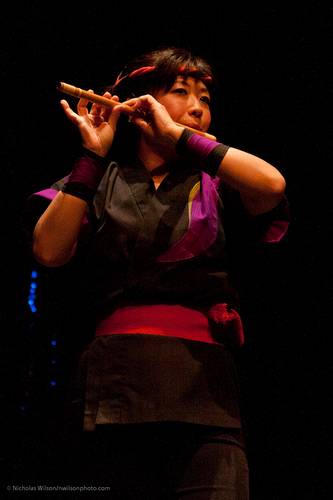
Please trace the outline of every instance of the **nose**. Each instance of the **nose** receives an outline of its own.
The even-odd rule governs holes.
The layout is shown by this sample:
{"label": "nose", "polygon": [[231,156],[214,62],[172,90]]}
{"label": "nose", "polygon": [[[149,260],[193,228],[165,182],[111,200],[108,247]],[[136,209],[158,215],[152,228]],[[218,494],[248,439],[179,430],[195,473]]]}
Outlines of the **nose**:
{"label": "nose", "polygon": [[203,112],[201,102],[196,96],[191,96],[190,101],[189,114],[197,118],[199,118],[202,116]]}

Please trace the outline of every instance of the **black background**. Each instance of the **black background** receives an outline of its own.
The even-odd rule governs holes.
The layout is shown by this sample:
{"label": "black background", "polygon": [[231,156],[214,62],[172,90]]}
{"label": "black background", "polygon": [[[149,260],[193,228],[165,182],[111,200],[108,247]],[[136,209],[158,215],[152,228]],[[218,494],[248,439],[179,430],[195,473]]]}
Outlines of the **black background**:
{"label": "black background", "polygon": [[[240,355],[240,372],[248,430],[254,500],[295,498],[326,499],[331,497],[326,471],[332,464],[332,446],[329,411],[332,400],[331,381],[332,368],[331,347],[332,270],[330,252],[332,201],[330,190],[332,159],[332,133],[329,102],[332,94],[332,7],[318,7],[314,2],[306,6],[222,6],[170,3],[153,6],[119,6],[105,5],[71,8],[57,4],[45,6],[29,1],[29,6],[9,9],[2,19],[2,134],[1,186],[3,250],[1,262],[2,292],[1,323],[2,409],[6,444],[1,459],[12,484],[27,483],[35,475],[32,471],[39,468],[39,481],[47,474],[40,465],[48,447],[57,434],[57,419],[53,418],[62,399],[61,389],[48,389],[49,372],[47,361],[50,355],[43,343],[57,327],[60,340],[68,324],[68,318],[46,316],[45,311],[56,300],[50,293],[44,301],[43,327],[35,327],[36,318],[27,307],[31,269],[35,267],[25,247],[22,229],[22,211],[29,194],[45,187],[68,172],[78,139],[60,108],[56,82],[63,81],[97,91],[112,81],[127,60],[140,53],[162,45],[186,46],[207,58],[212,64],[220,82],[219,115],[214,131],[225,143],[256,154],[277,166],[286,178],[292,218],[289,234],[278,250],[268,250],[258,256],[248,289],[244,309],[247,331],[247,343]],[[60,343],[58,379],[65,370],[66,342]],[[71,300],[66,284],[63,291],[63,301]],[[58,455],[49,460],[61,460]]]}

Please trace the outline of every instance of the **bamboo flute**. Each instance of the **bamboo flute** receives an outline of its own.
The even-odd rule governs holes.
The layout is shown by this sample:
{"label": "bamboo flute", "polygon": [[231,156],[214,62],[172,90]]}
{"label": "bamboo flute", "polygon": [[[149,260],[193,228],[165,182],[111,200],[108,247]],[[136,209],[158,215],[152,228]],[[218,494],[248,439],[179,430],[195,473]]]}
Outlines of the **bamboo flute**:
{"label": "bamboo flute", "polygon": [[[119,101],[113,99],[109,99],[100,95],[93,93],[63,82],[58,82],[57,89],[61,92],[70,95],[77,98],[82,98],[86,99],[91,102],[103,105],[104,106],[113,108],[116,105],[120,104]],[[208,139],[216,141],[216,137],[212,135],[190,127],[184,127],[195,133],[202,135]],[[182,127],[184,125],[178,124]]]}

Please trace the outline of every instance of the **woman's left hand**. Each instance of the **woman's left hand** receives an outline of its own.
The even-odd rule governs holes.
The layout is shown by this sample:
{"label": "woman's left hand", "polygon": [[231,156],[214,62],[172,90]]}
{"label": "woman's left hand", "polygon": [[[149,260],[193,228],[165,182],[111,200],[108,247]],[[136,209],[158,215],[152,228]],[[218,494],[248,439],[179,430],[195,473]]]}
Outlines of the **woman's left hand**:
{"label": "woman's left hand", "polygon": [[174,122],[165,107],[151,95],[148,94],[126,101],[126,105],[130,107],[131,111],[129,114],[131,122],[137,126],[141,131],[148,143],[155,148],[164,153],[174,153],[176,143],[185,128]]}

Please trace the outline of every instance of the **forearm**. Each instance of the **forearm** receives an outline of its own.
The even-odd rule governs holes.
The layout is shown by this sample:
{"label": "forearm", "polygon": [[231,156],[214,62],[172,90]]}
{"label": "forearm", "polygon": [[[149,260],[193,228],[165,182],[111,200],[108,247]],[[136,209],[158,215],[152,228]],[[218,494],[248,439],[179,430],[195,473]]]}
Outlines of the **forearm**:
{"label": "forearm", "polygon": [[235,148],[230,147],[219,165],[217,173],[223,180],[231,186],[239,191],[243,202],[245,206],[250,213],[257,214],[269,211],[277,205],[283,196],[285,189],[285,179],[275,167],[260,158],[248,153]]}
{"label": "forearm", "polygon": [[275,207],[283,196],[285,188],[285,180],[279,171],[270,164],[258,157],[235,148],[229,147],[185,130],[177,141],[176,150],[179,154],[188,158],[201,164],[203,170],[213,176],[219,176],[225,182],[239,191],[243,202],[246,209],[254,215],[268,211]]}
{"label": "forearm", "polygon": [[78,238],[83,219],[86,213],[88,204],[92,202],[100,182],[105,173],[108,160],[88,150],[84,149],[81,154],[75,162],[73,169],[66,182],[62,191],[57,195],[37,223],[34,231],[33,240],[33,251],[36,258],[40,263],[50,267],[54,267],[62,265],[68,262],[75,252]]}
{"label": "forearm", "polygon": [[87,205],[86,201],[66,193],[59,192],[46,210],[39,219],[34,230],[33,237],[33,254],[37,261],[48,267],[55,267],[63,265],[68,262],[75,252],[77,242],[83,219],[86,213]]}

